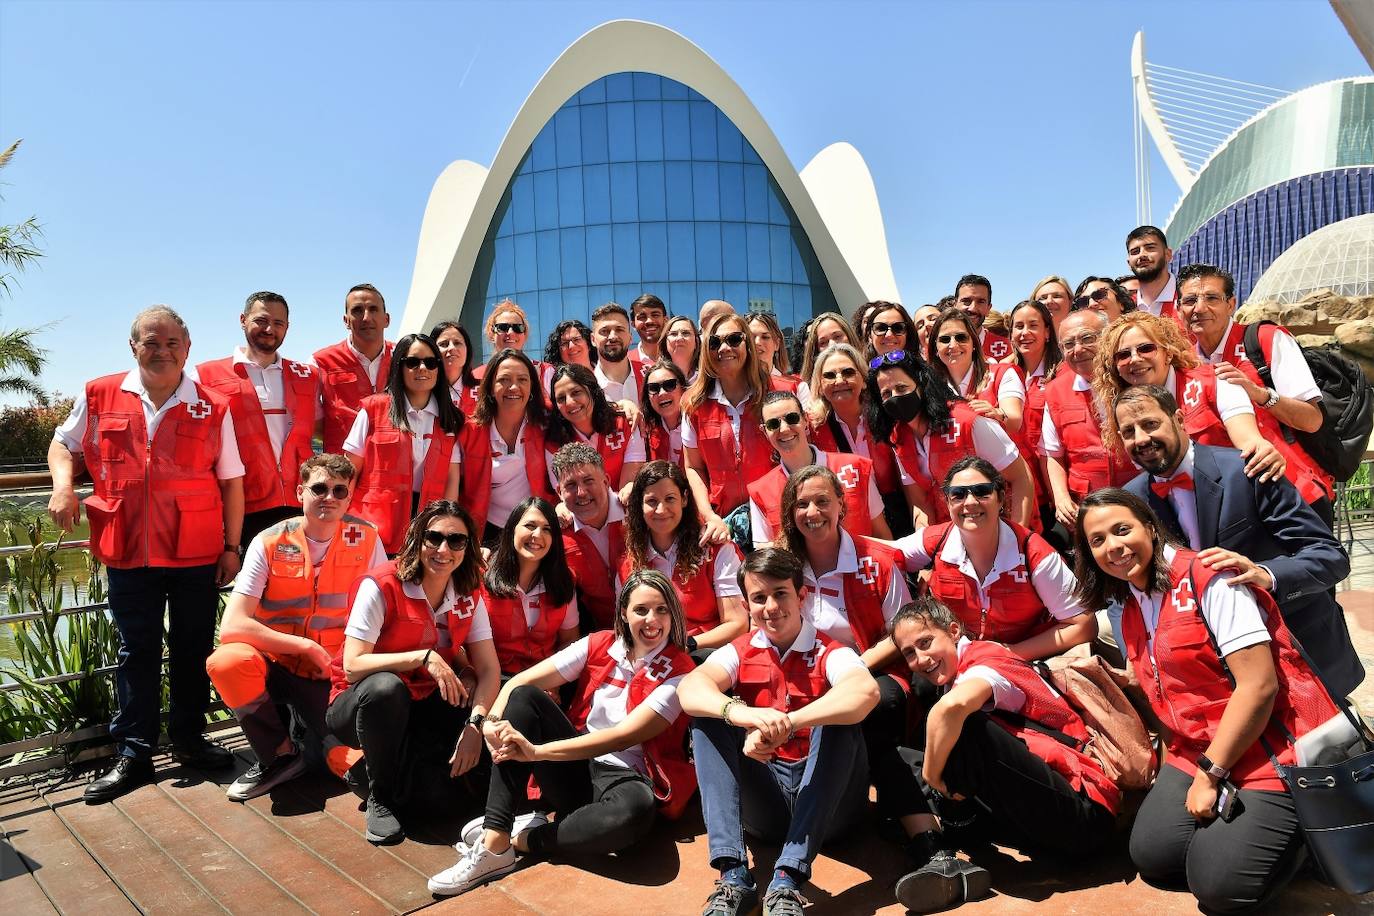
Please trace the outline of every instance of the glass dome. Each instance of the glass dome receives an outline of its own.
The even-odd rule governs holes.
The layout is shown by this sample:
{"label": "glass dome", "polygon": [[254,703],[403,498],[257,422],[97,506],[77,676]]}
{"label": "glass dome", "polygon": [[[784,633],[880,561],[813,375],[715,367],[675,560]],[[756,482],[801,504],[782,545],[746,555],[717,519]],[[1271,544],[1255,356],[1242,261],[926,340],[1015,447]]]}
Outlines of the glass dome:
{"label": "glass dome", "polygon": [[1357,297],[1374,296],[1374,213],[1349,218],[1324,227],[1300,239],[1274,261],[1262,276],[1248,297],[1249,302],[1272,300],[1282,304],[1289,304],[1316,290],[1329,289],[1339,295]]}

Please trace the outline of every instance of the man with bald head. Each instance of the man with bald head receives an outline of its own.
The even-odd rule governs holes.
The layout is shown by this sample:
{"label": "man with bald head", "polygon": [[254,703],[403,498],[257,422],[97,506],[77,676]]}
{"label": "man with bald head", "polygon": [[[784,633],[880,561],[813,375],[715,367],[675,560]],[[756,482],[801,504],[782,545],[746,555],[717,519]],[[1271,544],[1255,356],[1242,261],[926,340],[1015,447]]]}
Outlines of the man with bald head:
{"label": "man with bald head", "polygon": [[718,299],[711,299],[703,303],[700,310],[698,326],[703,336],[707,334],[711,325],[722,316],[729,314],[736,314],[734,307],[726,301]]}

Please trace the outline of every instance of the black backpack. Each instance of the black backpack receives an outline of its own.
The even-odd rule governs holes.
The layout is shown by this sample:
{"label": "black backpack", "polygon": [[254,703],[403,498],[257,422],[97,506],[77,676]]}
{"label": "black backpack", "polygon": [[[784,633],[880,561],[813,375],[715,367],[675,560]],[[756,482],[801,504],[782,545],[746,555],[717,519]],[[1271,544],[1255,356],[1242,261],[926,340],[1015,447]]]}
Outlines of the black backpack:
{"label": "black backpack", "polygon": [[[1291,441],[1295,438],[1320,467],[1340,482],[1348,481],[1359,467],[1374,429],[1374,388],[1360,367],[1331,348],[1302,348],[1303,356],[1322,395],[1319,406],[1323,414],[1321,429],[1311,433],[1290,430],[1284,426],[1285,437]],[[1264,385],[1272,388],[1272,377],[1259,340],[1259,327],[1275,322],[1261,321],[1246,326],[1243,341],[1246,357],[1254,364]]]}

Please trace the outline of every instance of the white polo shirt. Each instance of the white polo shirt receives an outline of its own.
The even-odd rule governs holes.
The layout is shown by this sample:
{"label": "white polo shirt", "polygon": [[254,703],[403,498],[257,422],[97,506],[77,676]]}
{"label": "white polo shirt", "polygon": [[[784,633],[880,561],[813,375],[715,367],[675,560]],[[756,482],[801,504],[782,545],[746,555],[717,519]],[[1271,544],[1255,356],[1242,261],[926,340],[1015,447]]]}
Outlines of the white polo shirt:
{"label": "white polo shirt", "polygon": [[[819,646],[819,639],[815,625],[803,616],[802,626],[794,642],[784,651],[780,652],[762,629],[755,630],[750,637],[750,645],[760,648],[768,648],[779,657],[779,663],[785,663],[790,654],[811,652]],[[843,676],[853,670],[866,668],[860,656],[852,649],[844,645],[837,645],[827,654],[824,674],[829,685],[833,687]],[[727,673],[732,687],[737,683],[740,664],[740,656],[731,642],[713,651],[707,658],[705,663],[717,665]]]}
{"label": "white polo shirt", "polygon": [[[851,648],[857,648],[844,597],[844,578],[859,573],[859,564],[854,540],[847,532],[840,530],[840,547],[836,568],[818,577],[807,560],[803,559],[803,579],[808,592],[803,603],[803,612],[818,631],[835,641]],[[899,570],[893,570],[882,603],[883,623],[890,623],[902,606],[910,601],[910,593],[904,577]]]}
{"label": "white polo shirt", "polygon": [[[345,629],[346,635],[375,645],[381,634],[386,614],[386,601],[377,583],[368,577],[360,581]],[[471,596],[465,596],[471,603],[472,621],[464,645],[493,639],[489,616],[479,591]],[[445,648],[452,646],[448,628],[448,614],[457,606],[459,599],[450,580],[438,607],[432,609],[435,621],[439,628],[437,646]],[[407,598],[428,602],[421,583],[402,582],[402,591]]]}
{"label": "white polo shirt", "polygon": [[[975,453],[991,463],[999,472],[1020,458],[1019,451],[1000,424],[985,417],[978,417],[974,422],[972,433]],[[920,473],[926,477],[930,477],[928,450],[930,435],[928,431],[915,439],[918,455]],[[915,483],[915,477],[903,466],[901,456],[897,454],[896,458],[902,484],[909,485]]]}
{"label": "white polo shirt", "polygon": [[[1302,353],[1301,348],[1291,334],[1282,329],[1277,329],[1273,336],[1268,362],[1273,388],[1279,395],[1305,401],[1321,398],[1321,392]],[[1210,353],[1203,353],[1199,343],[1196,350],[1205,363],[1214,365],[1224,361],[1237,366],[1246,359],[1243,344],[1237,346],[1235,352],[1224,353],[1227,339],[1231,333],[1235,322],[1229,320],[1216,349]]]}

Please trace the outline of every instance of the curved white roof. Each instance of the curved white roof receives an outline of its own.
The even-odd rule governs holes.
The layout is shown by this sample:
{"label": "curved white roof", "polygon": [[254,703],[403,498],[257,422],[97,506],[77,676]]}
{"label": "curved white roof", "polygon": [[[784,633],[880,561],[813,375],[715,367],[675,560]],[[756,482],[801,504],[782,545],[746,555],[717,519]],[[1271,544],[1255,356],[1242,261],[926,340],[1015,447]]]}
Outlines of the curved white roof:
{"label": "curved white roof", "polygon": [[1374,213],[1352,217],[1326,226],[1300,239],[1278,257],[1265,272],[1248,297],[1251,302],[1274,300],[1284,305],[1296,302],[1308,293],[1327,288],[1340,295],[1359,297],[1374,295]]}
{"label": "curved white roof", "polygon": [[634,71],[662,75],[687,85],[715,104],[738,128],[759,155],[802,224],[839,305],[846,309],[873,298],[900,301],[890,261],[879,207],[870,172],[856,150],[846,143],[828,146],[799,174],[759,112],[731,77],[700,48],[676,32],[649,22],[619,19],[594,28],[571,45],[544,74],[521,107],[501,143],[489,169],[462,159],[447,167],[433,186],[422,224],[410,292],[400,327],[402,334],[428,328],[439,316],[451,317],[463,301],[477,257],[502,195],[539,132],[567,99],[592,82],[615,73]]}

